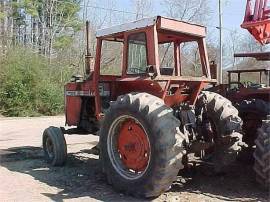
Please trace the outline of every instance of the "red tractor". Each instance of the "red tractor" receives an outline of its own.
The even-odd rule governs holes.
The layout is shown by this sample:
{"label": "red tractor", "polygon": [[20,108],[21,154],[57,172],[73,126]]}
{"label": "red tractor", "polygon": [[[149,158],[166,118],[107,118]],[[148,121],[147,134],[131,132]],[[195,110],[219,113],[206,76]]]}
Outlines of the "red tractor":
{"label": "red tractor", "polygon": [[[243,121],[242,132],[243,130],[243,140],[248,146],[245,150],[245,156],[251,156],[248,154],[253,153],[255,164],[254,169],[257,174],[257,179],[264,187],[269,187],[270,171],[269,163],[270,161],[270,119],[270,69],[267,68],[263,69],[254,69],[228,70],[228,84],[221,84],[208,90],[221,94],[232,102],[232,103],[239,111],[239,115]],[[239,57],[247,54],[234,54]],[[254,150],[254,146],[256,146],[255,152]],[[251,56],[251,54],[246,55]]]}
{"label": "red tractor", "polygon": [[256,134],[257,128],[261,127],[262,120],[266,120],[268,114],[270,116],[270,79],[269,81],[270,73],[270,69],[243,69],[239,70],[228,70],[228,84],[221,84],[218,86],[211,89],[212,91],[217,92],[232,101],[232,102],[238,109],[240,114],[239,114],[243,121],[243,129],[244,135],[243,139],[249,146],[253,146],[256,138]]}
{"label": "red tractor", "polygon": [[[217,171],[230,163],[241,148],[242,136],[239,132],[242,122],[238,115],[238,111],[229,100],[216,93],[202,91],[205,87],[217,81],[211,77],[205,42],[206,27],[157,16],[97,31],[97,38],[95,60],[93,70],[91,64],[92,58],[90,54],[86,55],[87,76],[83,79],[79,77],[74,77],[72,82],[65,84],[65,105],[66,125],[75,126],[81,131],[99,134],[99,156],[103,171],[106,175],[109,183],[117,190],[131,195],[145,197],[155,197],[168,190],[180,170],[187,164],[188,154],[193,153],[197,154],[206,153],[211,156],[213,164]],[[50,126],[43,134],[43,147],[46,159],[53,165],[58,166],[63,165],[67,156],[67,150],[63,130]],[[196,76],[185,75],[181,51],[184,44],[193,43],[197,45],[200,58],[200,66],[201,74]],[[162,61],[161,50],[164,44],[172,45],[173,66],[164,66]],[[119,45],[108,55],[116,55],[117,50],[121,52],[117,57],[103,59],[107,48],[112,46],[107,43],[113,43]],[[114,65],[119,61],[119,66]]]}
{"label": "red tractor", "polygon": [[[238,109],[240,114],[239,114],[243,121],[243,131],[245,135],[243,137],[243,141],[247,143],[251,147],[253,146],[257,137],[257,129],[261,127],[262,121],[267,119],[267,115],[270,115],[270,69],[257,69],[245,70],[232,70],[228,71],[229,78],[228,87],[225,96],[235,104]],[[233,74],[237,75],[237,81],[232,81]],[[245,74],[247,77],[240,77]],[[255,79],[251,81],[247,78]]]}

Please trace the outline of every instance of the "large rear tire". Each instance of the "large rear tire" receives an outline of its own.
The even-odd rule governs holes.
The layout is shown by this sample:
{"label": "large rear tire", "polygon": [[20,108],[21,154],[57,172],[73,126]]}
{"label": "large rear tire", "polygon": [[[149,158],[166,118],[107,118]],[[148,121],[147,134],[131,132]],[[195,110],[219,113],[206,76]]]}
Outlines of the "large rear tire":
{"label": "large rear tire", "polygon": [[[235,161],[238,153],[241,149],[242,139],[242,134],[238,133],[241,131],[242,120],[238,115],[238,110],[232,105],[231,101],[216,93],[212,92],[205,91],[200,94],[197,104],[197,107],[204,105],[204,100],[206,101],[207,115],[214,128],[213,127],[214,133],[214,137],[215,147],[212,153],[212,158],[214,166],[216,172],[221,172],[230,164]],[[224,142],[225,137],[228,141]]]}
{"label": "large rear tire", "polygon": [[61,130],[61,129],[56,127],[50,126],[49,128],[45,129],[45,131],[43,133],[43,149],[45,158],[47,161],[49,163],[54,166],[61,166],[66,162],[67,156],[67,148],[65,139],[64,135]]}
{"label": "large rear tire", "polygon": [[270,180],[270,117],[269,115],[269,120],[264,120],[262,123],[262,127],[258,129],[258,135],[256,140],[255,141],[256,148],[254,153],[253,155],[255,160],[254,165],[254,170],[256,174],[256,178],[257,182],[261,184],[264,187],[269,190]]}
{"label": "large rear tire", "polygon": [[100,142],[101,152],[100,156],[103,168],[109,183],[118,191],[139,197],[154,197],[158,196],[163,192],[169,189],[172,183],[176,178],[179,170],[183,167],[182,160],[185,150],[183,145],[184,135],[180,132],[179,127],[180,123],[178,119],[174,117],[172,109],[168,108],[164,103],[162,99],[146,93],[133,93],[118,97],[117,101],[113,103],[107,112],[101,127],[100,138]]}
{"label": "large rear tire", "polygon": [[251,100],[244,100],[240,103],[238,108],[239,110],[239,114],[243,121],[243,133],[244,131],[243,141],[248,144],[250,148],[256,144],[254,142],[257,137],[257,132],[258,128],[260,128],[262,124],[262,120],[266,120],[266,116],[270,114],[270,103],[260,99],[253,99]]}

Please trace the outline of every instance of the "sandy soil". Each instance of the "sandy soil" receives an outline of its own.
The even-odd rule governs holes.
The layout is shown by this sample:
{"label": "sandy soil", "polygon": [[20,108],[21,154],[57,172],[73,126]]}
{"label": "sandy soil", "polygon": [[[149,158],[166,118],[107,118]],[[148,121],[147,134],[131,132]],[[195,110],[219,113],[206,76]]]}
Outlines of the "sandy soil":
{"label": "sandy soil", "polygon": [[[42,131],[47,127],[51,125],[56,126],[64,126],[64,117],[42,117],[40,118],[0,118],[0,201],[103,201],[142,201],[142,199],[137,199],[115,192],[111,186],[107,185],[105,178],[101,171],[98,156],[91,154],[91,148],[97,143],[98,139],[96,136],[86,135],[70,135],[66,136],[68,147],[68,161],[64,167],[51,167],[44,161],[41,146],[41,141]],[[206,165],[199,165],[185,172],[178,176],[178,180],[173,184],[170,190],[159,197],[151,200],[158,201],[245,201],[270,201],[269,192],[261,190],[254,181],[254,176],[251,165],[238,162],[231,166],[229,173],[221,176],[211,175],[212,168]]]}

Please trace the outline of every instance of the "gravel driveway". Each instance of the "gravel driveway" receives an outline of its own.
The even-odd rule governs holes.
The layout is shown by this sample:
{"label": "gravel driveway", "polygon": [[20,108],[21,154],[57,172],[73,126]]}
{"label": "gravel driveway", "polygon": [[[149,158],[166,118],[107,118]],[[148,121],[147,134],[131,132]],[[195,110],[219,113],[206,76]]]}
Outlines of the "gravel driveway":
{"label": "gravel driveway", "polygon": [[[115,192],[111,186],[107,185],[105,177],[102,173],[98,160],[98,156],[91,154],[91,148],[97,143],[98,139],[96,136],[88,135],[72,135],[66,136],[68,147],[68,161],[64,167],[50,167],[43,159],[43,155],[41,147],[41,139],[43,130],[51,125],[56,126],[64,126],[64,117],[59,116],[57,117],[21,118],[0,118],[0,201],[103,201],[142,201],[142,199],[137,199]],[[269,199],[269,193],[260,189],[255,183],[251,165],[238,162],[232,165],[230,171],[225,175],[220,176],[212,175],[212,168],[207,165],[198,165],[180,174],[178,180],[174,183],[169,191],[158,198],[151,200],[158,201],[247,201],[266,201]]]}

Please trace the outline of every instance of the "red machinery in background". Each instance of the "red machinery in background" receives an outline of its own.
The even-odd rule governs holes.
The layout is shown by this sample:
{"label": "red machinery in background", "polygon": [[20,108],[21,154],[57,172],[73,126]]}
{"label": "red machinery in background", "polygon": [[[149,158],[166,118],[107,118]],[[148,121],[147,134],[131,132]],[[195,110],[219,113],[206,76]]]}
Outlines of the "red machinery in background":
{"label": "red machinery in background", "polygon": [[[270,169],[269,165],[270,159],[270,133],[269,135],[270,127],[270,70],[267,62],[270,61],[270,52],[252,52],[248,53],[238,53],[234,54],[234,57],[254,58],[258,61],[265,61],[266,66],[262,68],[258,66],[254,67],[247,64],[247,68],[228,70],[228,84],[221,84],[210,89],[209,90],[220,94],[230,100],[239,111],[239,115],[243,121],[242,132],[243,130],[243,140],[249,147],[244,150],[249,154],[252,154],[254,158],[254,170],[256,174],[256,180],[267,189],[269,189],[270,183]],[[270,0],[247,0],[246,10],[244,20],[241,27],[248,30],[253,37],[262,45],[270,44]]]}
{"label": "red machinery in background", "polygon": [[242,28],[247,29],[256,40],[263,45],[266,44],[270,43],[270,1],[268,0],[247,0],[247,4],[246,9],[244,21],[241,26]]}

